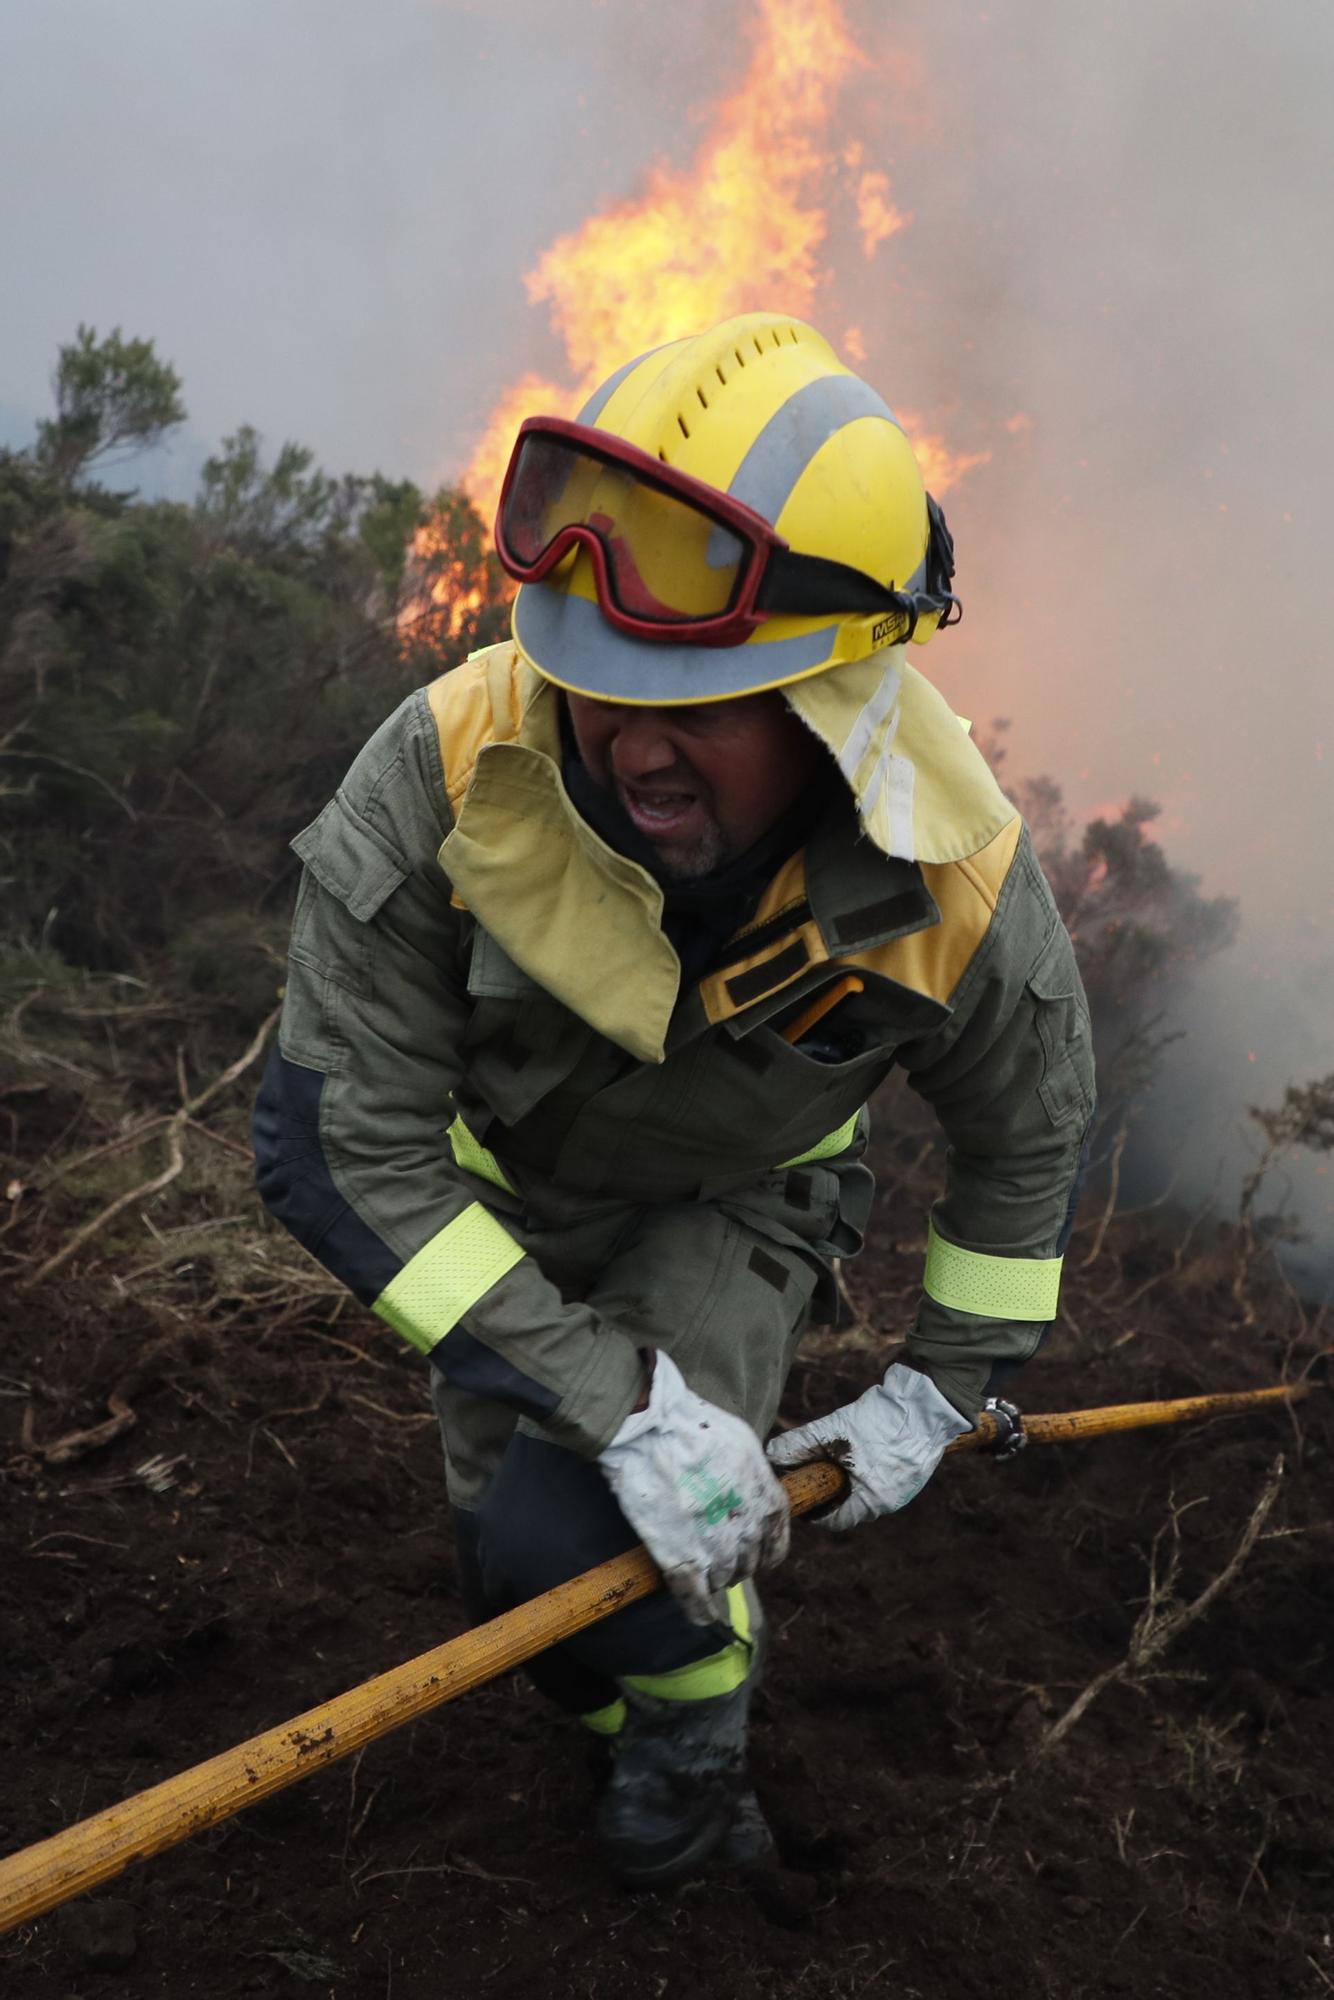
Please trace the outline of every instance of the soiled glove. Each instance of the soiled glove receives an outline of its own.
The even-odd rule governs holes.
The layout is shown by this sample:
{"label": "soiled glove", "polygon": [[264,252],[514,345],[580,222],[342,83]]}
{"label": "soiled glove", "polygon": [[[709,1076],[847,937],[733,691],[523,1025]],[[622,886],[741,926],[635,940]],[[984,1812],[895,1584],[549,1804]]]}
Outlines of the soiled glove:
{"label": "soiled glove", "polygon": [[597,1460],[622,1510],[661,1569],[665,1581],[692,1622],[703,1625],[726,1620],[726,1587],[782,1560],[788,1549],[790,1517],[785,1493],[769,1467],[761,1444],[746,1422],[692,1392],[667,1354],[657,1351],[648,1408],[630,1414]]}
{"label": "soiled glove", "polygon": [[896,1362],[881,1381],[850,1404],[772,1439],[767,1448],[771,1463],[784,1468],[816,1458],[830,1458],[840,1465],[849,1477],[851,1492],[838,1507],[819,1517],[818,1525],[836,1529],[848,1528],[906,1506],[928,1481],[949,1442],[971,1427],[923,1374]]}

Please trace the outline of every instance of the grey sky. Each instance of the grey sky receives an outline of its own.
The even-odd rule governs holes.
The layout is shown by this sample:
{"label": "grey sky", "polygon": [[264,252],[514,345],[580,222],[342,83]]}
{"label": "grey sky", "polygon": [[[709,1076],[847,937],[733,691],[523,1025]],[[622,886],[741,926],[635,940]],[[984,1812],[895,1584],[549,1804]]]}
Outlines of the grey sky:
{"label": "grey sky", "polygon": [[553,234],[576,225],[608,191],[628,191],[652,151],[679,138],[685,119],[660,100],[662,89],[704,87],[678,55],[666,11],[635,5],[456,4],[449,0],[49,0],[0,3],[0,239],[9,280],[0,331],[0,399],[19,412],[45,407],[53,352],[81,318],[151,335],[184,374],[192,428],[207,444],[245,420],[269,434],[296,434],[329,464],[430,477],[462,457],[493,393],[546,343],[525,304],[519,276]]}
{"label": "grey sky", "polygon": [[[1013,717],[1012,768],[1055,775],[1080,810],[1143,792],[1162,800],[1168,854],[1246,905],[1246,941],[1200,992],[1201,1033],[1177,1077],[1228,1108],[1334,1063],[1331,1047],[1334,711],[1328,672],[1334,427],[1334,11],[1325,0],[1125,0],[1116,9],[1049,0],[845,0],[866,62],[842,92],[829,145],[857,138],[914,222],[865,260],[848,203],[829,183],[828,278],[810,314],[836,341],[858,324],[875,385],[964,448],[993,454],[948,497],[968,615],[959,631],[918,657],[964,713]],[[47,408],[54,351],[81,319],[152,337],[183,374],[190,421],[182,467],[241,422],[309,444],[332,471],[379,469],[428,482],[459,470],[496,394],[528,366],[561,374],[561,351],[521,282],[546,244],[606,202],[632,197],[653,159],[687,164],[717,100],[741,81],[757,0],[376,0],[0,0],[0,416],[13,439]]]}

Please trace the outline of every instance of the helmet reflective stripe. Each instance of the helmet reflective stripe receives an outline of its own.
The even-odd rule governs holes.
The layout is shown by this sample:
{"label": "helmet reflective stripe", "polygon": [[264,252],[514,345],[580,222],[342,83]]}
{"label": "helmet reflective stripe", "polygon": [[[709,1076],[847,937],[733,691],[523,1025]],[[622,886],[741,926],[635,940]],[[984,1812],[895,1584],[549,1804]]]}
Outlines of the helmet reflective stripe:
{"label": "helmet reflective stripe", "polygon": [[[596,601],[540,583],[523,585],[514,606],[513,627],[516,642],[527,659],[543,661],[544,676],[579,691],[595,680],[599,699],[629,703],[655,702],[688,703],[730,698],[795,679],[824,665],[839,634],[837,622],[766,641],[761,651],[746,647],[706,647],[637,640],[617,631],[602,618]],[[576,664],[581,679],[566,683],[555,662],[567,659]]]}
{"label": "helmet reflective stripe", "polygon": [[[918,644],[929,640],[951,602],[932,556],[932,531],[921,474],[903,426],[881,396],[847,368],[816,329],[782,314],[752,313],[651,350],[618,370],[587,402],[580,417],[754,510],[788,543],[793,554],[841,564],[899,592],[928,594],[929,603],[917,609],[911,636]],[[725,699],[781,686],[872,655],[903,636],[903,618],[848,610],[769,614],[744,641],[726,648],[638,638],[611,627],[598,610],[594,565],[587,548],[545,580],[521,585],[514,613],[514,638],[537,673],[590,698],[653,705]],[[721,570],[736,559],[721,533],[703,539],[704,561]],[[668,574],[674,561],[700,563],[700,544],[677,555],[667,540],[657,553]],[[887,764],[881,789],[894,784]]]}
{"label": "helmet reflective stripe", "polygon": [[921,590],[925,587],[927,580],[929,545],[911,576],[896,586],[904,591],[909,593]]}
{"label": "helmet reflective stripe", "polygon": [[662,348],[654,348],[636,357],[622,366],[595,391],[578,413],[576,421],[587,424],[593,424],[623,380],[654,354],[660,352]]}
{"label": "helmet reflective stripe", "polygon": [[776,526],[788,497],[820,448],[848,422],[875,415],[902,429],[892,411],[868,384],[851,375],[832,375],[810,382],[792,395],[768,421],[749,448],[727,491]]}

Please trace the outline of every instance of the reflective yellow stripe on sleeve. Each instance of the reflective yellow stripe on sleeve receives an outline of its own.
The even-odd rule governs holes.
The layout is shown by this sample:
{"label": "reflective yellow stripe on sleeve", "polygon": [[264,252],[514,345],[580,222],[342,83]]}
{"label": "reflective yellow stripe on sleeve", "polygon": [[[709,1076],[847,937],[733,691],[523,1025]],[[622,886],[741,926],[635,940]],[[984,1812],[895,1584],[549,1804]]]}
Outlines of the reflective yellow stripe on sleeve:
{"label": "reflective yellow stripe on sleeve", "polygon": [[478,1203],[473,1203],[414,1255],[374,1302],[372,1310],[420,1352],[429,1353],[471,1308],[525,1253],[497,1220]]}
{"label": "reflective yellow stripe on sleeve", "polygon": [[923,1288],[929,1297],[941,1305],[985,1317],[1023,1321],[1051,1321],[1057,1316],[1062,1258],[1034,1259],[1002,1257],[967,1251],[939,1236],[931,1224]]}

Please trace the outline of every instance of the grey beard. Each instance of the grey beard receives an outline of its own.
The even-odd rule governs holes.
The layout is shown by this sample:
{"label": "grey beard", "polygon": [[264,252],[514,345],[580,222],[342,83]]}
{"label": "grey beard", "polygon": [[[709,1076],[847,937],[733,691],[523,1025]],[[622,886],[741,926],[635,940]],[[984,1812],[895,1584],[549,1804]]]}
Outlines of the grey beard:
{"label": "grey beard", "polygon": [[711,874],[732,858],[728,845],[720,828],[713,826],[689,849],[674,851],[670,856],[654,843],[662,875],[669,881],[686,882],[699,880]]}
{"label": "grey beard", "polygon": [[[684,883],[703,879],[734,858],[732,849],[721,828],[710,814],[711,824],[693,845],[685,849],[664,846],[653,840],[651,835],[643,835],[654,849],[659,871],[667,881]],[[627,810],[620,785],[615,783],[613,790],[623,811]]]}

